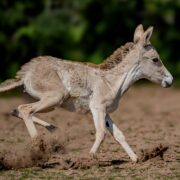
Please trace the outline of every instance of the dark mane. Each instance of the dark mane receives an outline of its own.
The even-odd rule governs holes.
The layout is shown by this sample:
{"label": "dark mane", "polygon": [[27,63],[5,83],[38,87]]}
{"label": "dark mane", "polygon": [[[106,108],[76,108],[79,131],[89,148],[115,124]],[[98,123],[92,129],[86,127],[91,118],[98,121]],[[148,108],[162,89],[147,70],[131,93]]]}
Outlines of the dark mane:
{"label": "dark mane", "polygon": [[122,46],[114,51],[113,54],[112,54],[102,63],[98,65],[100,69],[106,70],[110,69],[114,67],[121,62],[124,58],[134,47],[134,43],[130,42],[127,43],[123,46]]}

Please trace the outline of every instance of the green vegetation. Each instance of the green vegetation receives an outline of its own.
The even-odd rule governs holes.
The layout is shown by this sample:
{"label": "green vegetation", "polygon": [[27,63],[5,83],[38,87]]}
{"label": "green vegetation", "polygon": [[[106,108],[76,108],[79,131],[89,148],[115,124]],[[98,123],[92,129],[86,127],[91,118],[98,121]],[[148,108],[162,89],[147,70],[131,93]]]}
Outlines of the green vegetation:
{"label": "green vegetation", "polygon": [[133,0],[129,1],[125,0],[37,0],[18,0],[14,1],[8,0],[1,0],[0,3],[0,63],[0,81],[14,76],[19,66],[30,60],[32,58],[39,55],[50,55],[67,59],[83,61],[89,61],[94,63],[98,63],[102,62],[104,58],[111,54],[113,50],[128,41],[132,41],[134,29],[138,24],[142,23],[146,28],[152,24],[155,28],[152,39],[152,43],[159,51],[163,60],[175,77],[180,77],[180,57],[178,53],[179,48],[178,43],[180,40],[180,0],[173,1],[171,0]]}

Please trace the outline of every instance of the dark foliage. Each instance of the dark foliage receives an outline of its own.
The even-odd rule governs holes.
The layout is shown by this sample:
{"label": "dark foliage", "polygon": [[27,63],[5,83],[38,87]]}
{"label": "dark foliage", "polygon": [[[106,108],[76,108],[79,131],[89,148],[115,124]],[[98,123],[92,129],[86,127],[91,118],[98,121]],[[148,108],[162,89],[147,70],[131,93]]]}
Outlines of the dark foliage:
{"label": "dark foliage", "polygon": [[94,63],[98,63],[102,62],[104,58],[110,55],[112,51],[128,41],[132,41],[134,30],[137,25],[142,23],[146,28],[152,24],[155,28],[152,40],[153,45],[157,48],[162,58],[165,63],[176,77],[180,76],[180,57],[178,53],[178,43],[180,40],[180,1],[164,0],[151,0],[153,1],[144,0],[132,1],[122,0],[73,0],[18,0],[14,1],[6,0],[0,0],[0,7],[0,81],[13,76],[20,66],[32,58],[39,55],[49,55],[56,56],[61,58],[82,61],[89,61]]}

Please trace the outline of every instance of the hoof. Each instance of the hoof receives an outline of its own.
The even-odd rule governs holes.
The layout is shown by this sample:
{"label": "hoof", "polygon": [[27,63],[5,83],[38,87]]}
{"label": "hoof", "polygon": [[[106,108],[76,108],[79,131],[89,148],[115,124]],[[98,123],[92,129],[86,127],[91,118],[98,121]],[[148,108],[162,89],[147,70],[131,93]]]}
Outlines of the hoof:
{"label": "hoof", "polygon": [[48,131],[53,132],[57,129],[57,127],[53,125],[48,125],[50,126],[45,126],[45,127]]}
{"label": "hoof", "polygon": [[38,146],[41,141],[42,143],[43,139],[39,136],[38,135],[32,138],[31,137],[31,142],[32,148],[34,146]]}
{"label": "hoof", "polygon": [[137,156],[133,158],[132,159],[133,163],[138,163],[139,162],[139,158]]}
{"label": "hoof", "polygon": [[14,117],[19,117],[19,111],[16,109],[14,109],[11,113],[11,115],[16,116]]}
{"label": "hoof", "polygon": [[97,154],[93,153],[90,152],[90,158],[96,160],[98,160],[98,158]]}

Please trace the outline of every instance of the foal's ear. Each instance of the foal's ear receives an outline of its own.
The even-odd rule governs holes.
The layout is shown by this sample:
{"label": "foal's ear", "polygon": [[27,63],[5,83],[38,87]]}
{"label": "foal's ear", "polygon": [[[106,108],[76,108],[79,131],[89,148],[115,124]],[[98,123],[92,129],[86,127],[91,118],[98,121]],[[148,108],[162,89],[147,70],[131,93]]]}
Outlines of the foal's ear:
{"label": "foal's ear", "polygon": [[151,26],[144,32],[143,39],[143,44],[149,44],[150,43],[150,39],[153,31],[153,27]]}
{"label": "foal's ear", "polygon": [[134,33],[134,41],[133,39],[134,43],[138,43],[141,39],[144,33],[143,25],[141,24],[137,26]]}

